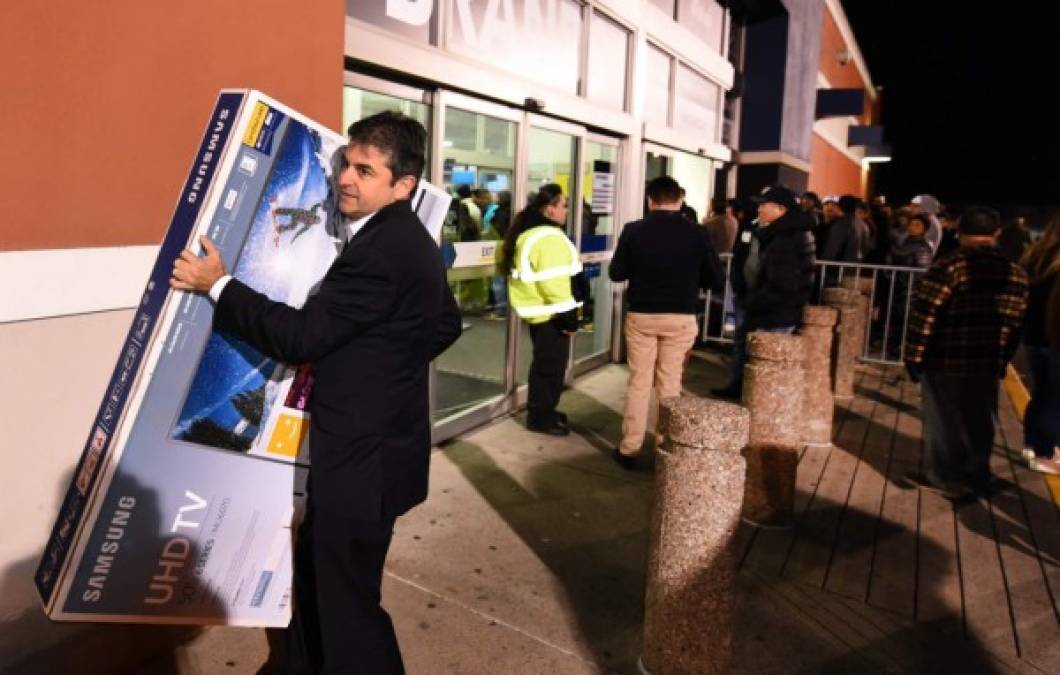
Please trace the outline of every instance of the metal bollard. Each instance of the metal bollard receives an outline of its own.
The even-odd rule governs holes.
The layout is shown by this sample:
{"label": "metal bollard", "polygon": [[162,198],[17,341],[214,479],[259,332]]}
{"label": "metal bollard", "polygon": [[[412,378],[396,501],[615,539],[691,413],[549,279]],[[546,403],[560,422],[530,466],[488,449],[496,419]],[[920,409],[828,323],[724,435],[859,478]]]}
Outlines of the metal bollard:
{"label": "metal bollard", "polygon": [[749,414],[744,408],[730,403],[694,397],[665,398],[660,404],[660,430],[666,438],[657,455],[655,495],[645,601],[644,651],[639,665],[642,672],[652,675],[710,675],[728,673],[731,656],[731,621],[735,592],[736,554],[734,540],[740,517],[746,467],[741,451],[748,441]]}
{"label": "metal bollard", "polygon": [[787,527],[793,523],[796,468],[804,434],[803,399],[804,379],[803,374],[804,336],[759,332],[748,335],[747,346],[750,360],[745,370],[743,403],[750,413],[749,444],[744,453],[747,461],[747,472],[743,513],[744,519],[757,526]]}
{"label": "metal bollard", "polygon": [[839,314],[833,370],[834,393],[836,398],[850,399],[853,395],[853,386],[856,362],[863,349],[864,334],[857,328],[861,319],[859,312],[861,294],[854,290],[839,288],[825,288],[822,294],[822,304],[838,309]]}
{"label": "metal bollard", "polygon": [[835,308],[809,305],[804,308],[801,332],[803,339],[804,354],[803,419],[803,445],[827,445],[831,444],[834,412],[834,402],[832,376],[833,337],[839,313]]}

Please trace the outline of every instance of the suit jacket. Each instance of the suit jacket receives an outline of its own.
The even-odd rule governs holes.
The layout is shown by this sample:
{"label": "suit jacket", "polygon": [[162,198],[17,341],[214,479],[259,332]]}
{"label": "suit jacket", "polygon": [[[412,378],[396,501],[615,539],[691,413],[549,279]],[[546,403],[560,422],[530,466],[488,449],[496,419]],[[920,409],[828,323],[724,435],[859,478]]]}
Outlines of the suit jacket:
{"label": "suit jacket", "polygon": [[461,330],[460,314],[448,284],[437,247],[405,199],[382,208],[354,236],[322,279],[318,290],[300,310],[272,301],[233,278],[225,287],[218,300],[214,318],[215,329],[238,336],[266,354],[290,364],[313,363],[315,377],[310,403],[310,444],[312,456],[310,500],[313,506],[353,518],[372,521],[397,517],[426,498],[430,447],[428,363],[457,339]]}

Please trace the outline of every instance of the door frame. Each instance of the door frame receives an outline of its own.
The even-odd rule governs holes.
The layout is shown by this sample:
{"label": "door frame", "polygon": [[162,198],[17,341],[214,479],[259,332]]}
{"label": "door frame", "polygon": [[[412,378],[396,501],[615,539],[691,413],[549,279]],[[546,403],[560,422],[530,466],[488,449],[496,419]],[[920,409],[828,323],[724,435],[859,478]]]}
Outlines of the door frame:
{"label": "door frame", "polygon": [[[610,261],[623,225],[619,220],[619,194],[624,187],[627,178],[622,170],[626,145],[621,138],[590,132],[581,141],[582,145],[580,157],[585,158],[585,144],[590,142],[609,146],[615,149],[616,158],[614,162],[616,183],[615,203],[612,214],[614,219],[612,231],[613,240],[609,249],[602,253],[597,252],[585,254],[580,252],[580,242],[581,232],[579,228],[579,255],[582,263],[591,262]],[[622,310],[622,286],[609,283],[608,288],[611,295],[611,317],[609,347],[603,351],[586,357],[579,361],[574,358],[574,345],[572,339],[572,349],[571,368],[573,375],[577,376],[611,362],[614,360],[615,346],[621,338],[622,328],[621,324]],[[580,163],[578,172],[582,178],[582,167]]]}

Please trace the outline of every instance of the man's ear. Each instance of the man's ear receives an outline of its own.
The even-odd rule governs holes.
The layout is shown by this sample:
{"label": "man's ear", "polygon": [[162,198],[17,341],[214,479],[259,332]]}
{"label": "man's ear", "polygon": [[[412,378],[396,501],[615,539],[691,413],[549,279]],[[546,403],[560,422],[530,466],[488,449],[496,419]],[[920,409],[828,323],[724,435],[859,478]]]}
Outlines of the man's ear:
{"label": "man's ear", "polygon": [[410,198],[416,187],[417,182],[417,178],[411,175],[405,175],[397,179],[394,184],[395,192],[395,199],[401,200]]}

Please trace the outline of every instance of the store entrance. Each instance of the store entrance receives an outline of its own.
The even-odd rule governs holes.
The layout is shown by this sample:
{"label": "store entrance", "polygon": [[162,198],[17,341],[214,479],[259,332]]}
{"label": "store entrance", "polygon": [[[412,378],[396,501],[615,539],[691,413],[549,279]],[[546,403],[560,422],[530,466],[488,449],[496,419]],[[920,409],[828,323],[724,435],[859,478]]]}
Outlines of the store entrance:
{"label": "store entrance", "polygon": [[495,268],[501,243],[514,217],[544,184],[560,184],[570,203],[565,231],[581,253],[588,293],[581,312],[579,330],[572,343],[571,366],[573,374],[610,360],[613,332],[614,295],[605,273],[614,245],[614,198],[617,188],[619,140],[595,136],[580,126],[446,91],[436,93],[436,108],[442,132],[435,163],[442,185],[455,199],[443,236],[443,252],[450,251],[448,276],[464,316],[464,333],[455,345],[436,361],[436,437],[449,437],[525,403],[527,374],[532,351],[527,326],[510,308],[507,299],[507,280]]}
{"label": "store entrance", "polygon": [[449,283],[463,314],[463,335],[432,365],[432,411],[435,441],[441,441],[522,405],[531,351],[527,327],[509,308],[506,279],[496,269],[497,253],[513,218],[543,184],[558,183],[569,199],[567,234],[580,252],[588,291],[571,351],[571,373],[576,374],[610,360],[614,335],[615,296],[606,273],[615,242],[615,203],[619,188],[620,140],[592,134],[584,127],[447,91],[425,91],[349,73],[344,98],[344,125],[382,109],[397,109],[419,119],[429,131],[429,179],[454,197],[442,232],[440,245]]}

